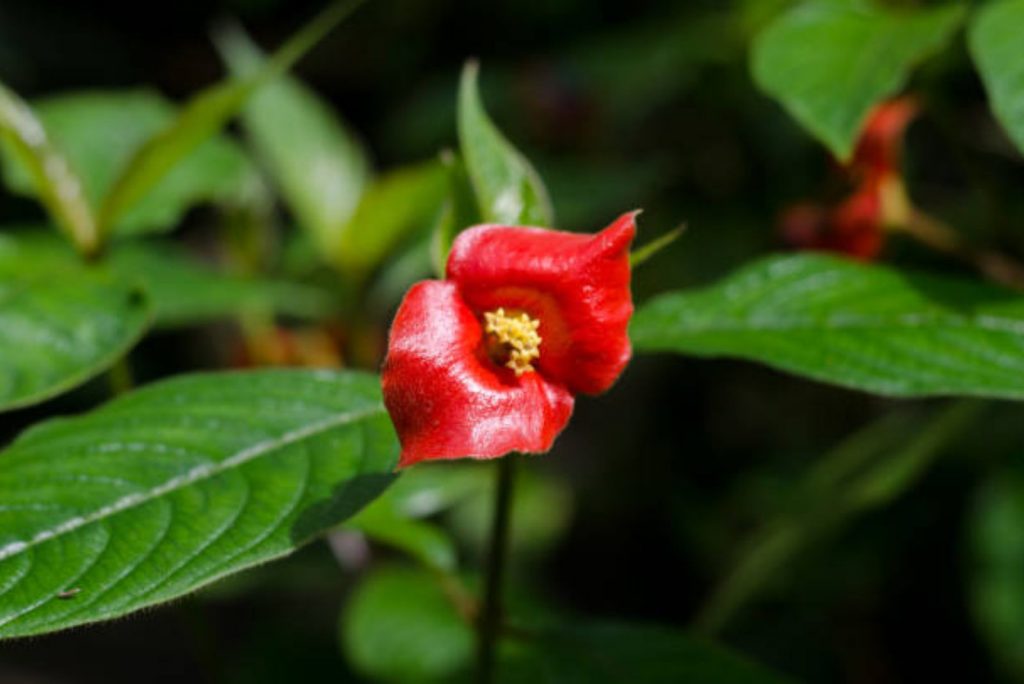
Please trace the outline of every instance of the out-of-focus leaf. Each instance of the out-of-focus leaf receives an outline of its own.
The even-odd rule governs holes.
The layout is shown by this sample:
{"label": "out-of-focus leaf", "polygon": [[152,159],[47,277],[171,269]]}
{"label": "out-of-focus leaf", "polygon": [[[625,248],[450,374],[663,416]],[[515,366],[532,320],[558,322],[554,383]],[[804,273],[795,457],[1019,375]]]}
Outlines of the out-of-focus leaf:
{"label": "out-of-focus leaf", "polygon": [[919,274],[906,274],[822,255],[772,257],[749,266],[707,289],[662,295],[639,309],[630,333],[638,352],[670,351],[704,357],[741,357],[817,380],[884,395],[901,396],[966,395],[1024,399],[1024,296],[970,281]]}
{"label": "out-of-focus leaf", "polygon": [[1024,480],[1019,469],[998,472],[986,480],[977,491],[969,520],[969,547],[971,552],[968,577],[972,612],[981,634],[998,663],[1014,681],[1024,677]]}
{"label": "out-of-focus leaf", "polygon": [[895,414],[886,417],[860,431],[821,458],[794,489],[794,506],[755,532],[745,543],[734,567],[712,594],[696,621],[707,632],[718,631],[743,603],[747,602],[791,564],[794,557],[827,534],[833,533],[858,515],[891,502],[913,485],[936,457],[967,429],[980,414],[982,403],[964,401],[952,405],[939,412],[925,415]]}
{"label": "out-of-focus leaf", "polygon": [[130,281],[85,264],[63,243],[66,257],[60,260],[39,259],[13,236],[0,234],[0,411],[38,402],[77,386],[110,366],[133,346],[144,332],[151,315],[148,301]]}
{"label": "out-of-focus leaf", "polygon": [[[324,258],[336,262],[345,229],[355,210],[370,175],[370,163],[363,148],[344,122],[319,96],[297,79],[283,74],[259,90],[245,107],[242,120],[256,148],[301,227],[311,234]],[[222,32],[218,41],[222,52],[236,77],[248,77],[265,67],[266,60],[257,46],[239,28]]]}
{"label": "out-of-focus leaf", "polygon": [[640,684],[660,684],[666,682],[698,682],[702,684],[781,684],[790,680],[712,643],[661,626],[578,620],[527,631],[521,639],[505,639],[497,680],[502,684],[529,682],[536,684],[614,684],[625,682]]}
{"label": "out-of-focus leaf", "polygon": [[467,666],[473,654],[474,634],[468,623],[457,612],[437,578],[423,572],[392,568],[379,570],[364,580],[349,601],[341,620],[341,638],[343,649],[353,666],[362,673],[377,680],[402,683],[448,681]]}
{"label": "out-of-focus leaf", "polygon": [[957,4],[926,8],[888,9],[867,0],[812,0],[797,6],[770,23],[755,40],[751,54],[753,77],[763,90],[780,101],[793,116],[839,158],[845,160],[852,152],[856,138],[872,107],[901,88],[916,64],[945,45],[959,26],[965,14],[965,6]]}
{"label": "out-of-focus leaf", "polygon": [[327,293],[314,287],[291,282],[225,273],[197,260],[176,244],[161,240],[134,241],[113,246],[93,264],[82,264],[67,246],[43,230],[19,229],[4,236],[2,244],[23,264],[21,268],[29,274],[73,274],[95,271],[145,290],[155,325],[162,327],[191,325],[250,312],[270,312],[311,319],[323,318],[333,310],[333,302]]}
{"label": "out-of-focus leaf", "polygon": [[1020,150],[1024,153],[1024,52],[1021,48],[1021,37],[1024,33],[1024,0],[1005,0],[982,5],[973,16],[969,32],[969,44],[971,53],[985,84],[993,111]]}
{"label": "out-of-focus leaf", "polygon": [[82,417],[49,421],[30,429],[0,454],[0,638],[38,634],[114,617],[173,599],[224,576],[286,554],[359,510],[387,487],[397,458],[397,440],[379,396],[379,378],[361,373],[278,371],[186,375],[129,393]]}
{"label": "out-of-focus leaf", "polygon": [[481,215],[485,222],[513,225],[526,225],[548,227],[554,225],[554,217],[548,194],[539,176],[524,156],[509,143],[489,118],[482,104],[477,85],[478,64],[470,61],[463,70],[459,92],[458,111],[458,134],[461,154],[475,192]]}
{"label": "out-of-focus leaf", "polygon": [[446,175],[441,165],[435,161],[391,172],[377,179],[364,193],[353,216],[340,232],[334,261],[353,274],[364,274],[378,264],[405,238],[414,233],[423,233],[434,224],[445,197]]}
{"label": "out-of-focus leaf", "polygon": [[405,472],[388,491],[346,524],[350,528],[359,530],[372,539],[402,550],[416,558],[427,567],[446,572],[454,571],[456,564],[456,554],[453,542],[445,530],[419,519],[445,511],[487,490],[491,485],[488,470],[471,464],[443,464],[432,466],[428,464]]}
{"label": "out-of-focus leaf", "polygon": [[101,232],[106,231],[134,206],[183,158],[192,152],[196,147],[216,134],[238,113],[256,90],[289,69],[330,30],[364,1],[362,0],[342,0],[333,4],[304,27],[279,49],[258,72],[244,78],[219,83],[201,92],[186,103],[173,121],[146,141],[135,153],[119,175],[100,209],[99,220]]}
{"label": "out-of-focus leaf", "polygon": [[[511,629],[500,643],[496,682],[516,684],[523,682],[570,684],[697,682],[703,684],[780,683],[788,680],[708,642],[669,629],[651,625],[561,620],[550,617],[520,621],[514,617],[517,609],[513,603]],[[341,638],[345,654],[360,672],[375,679],[392,682],[468,682],[473,668],[473,631],[437,578],[426,573],[387,568],[369,577],[353,596],[341,621]]]}
{"label": "out-of-focus leaf", "polygon": [[447,182],[447,195],[436,223],[431,240],[431,258],[436,277],[444,277],[448,255],[455,237],[464,229],[481,222],[464,164],[458,156],[452,153],[444,153],[441,159],[446,172]]}
{"label": "out-of-focus leaf", "polygon": [[82,253],[93,254],[100,245],[98,228],[80,179],[70,167],[67,160],[51,140],[45,127],[32,110],[19,96],[0,84],[0,138],[3,142],[8,158],[17,160],[24,168],[30,184],[54,222],[69,238]]}
{"label": "out-of-focus leaf", "polygon": [[[129,159],[144,142],[174,119],[174,106],[158,94],[147,90],[82,92],[45,99],[34,103],[38,116],[71,165],[81,176],[87,199],[92,206],[98,207]],[[218,199],[238,192],[253,171],[248,159],[238,146],[225,137],[214,137],[199,145],[179,162],[148,191],[133,208],[126,212],[112,228],[116,233],[132,233],[173,227],[189,207],[195,204]],[[27,167],[10,154],[4,177],[13,191],[25,194],[38,194]]]}
{"label": "out-of-focus leaf", "polygon": [[[522,560],[547,549],[560,538],[570,523],[573,510],[572,494],[568,487],[559,480],[531,469],[519,468],[516,472],[516,480],[513,491],[510,543],[513,558]],[[494,486],[480,486],[473,496],[467,498],[451,510],[450,517],[454,530],[469,543],[471,549],[482,556],[489,538],[494,492]]]}

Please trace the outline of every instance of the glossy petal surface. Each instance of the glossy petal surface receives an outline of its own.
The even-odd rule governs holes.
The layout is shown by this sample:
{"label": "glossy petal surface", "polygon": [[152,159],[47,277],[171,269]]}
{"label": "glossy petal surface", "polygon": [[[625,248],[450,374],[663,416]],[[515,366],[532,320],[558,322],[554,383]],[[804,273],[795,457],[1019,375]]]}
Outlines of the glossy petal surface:
{"label": "glossy petal surface", "polygon": [[625,214],[596,236],[540,229],[492,225],[477,226],[461,233],[453,245],[447,267],[448,278],[457,285],[462,298],[477,315],[499,308],[522,310],[541,322],[539,332],[543,340],[536,366],[541,375],[567,386],[572,393],[596,394],[605,391],[621,373],[632,353],[626,329],[633,310],[630,291],[629,247],[636,230],[634,212]]}
{"label": "glossy petal surface", "polygon": [[382,374],[384,400],[402,444],[400,468],[423,460],[470,457],[495,458],[513,451],[537,453],[547,451],[572,414],[573,397],[563,385],[545,378],[541,372],[528,372],[517,378],[513,372],[494,363],[483,351],[483,331],[476,315],[465,303],[456,284],[449,281],[424,281],[412,287],[403,300],[392,326],[388,355]]}

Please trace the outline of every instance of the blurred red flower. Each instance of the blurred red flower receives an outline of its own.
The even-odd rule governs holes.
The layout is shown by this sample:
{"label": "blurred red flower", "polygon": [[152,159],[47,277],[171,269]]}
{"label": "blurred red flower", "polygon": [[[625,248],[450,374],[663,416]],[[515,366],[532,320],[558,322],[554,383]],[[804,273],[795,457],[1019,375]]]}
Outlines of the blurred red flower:
{"label": "blurred red flower", "polygon": [[842,168],[853,188],[852,193],[838,203],[830,206],[811,202],[801,202],[790,206],[781,213],[779,220],[780,231],[788,243],[799,248],[837,252],[865,261],[876,259],[884,245],[886,226],[898,224],[903,221],[909,208],[901,172],[903,139],[906,128],[919,111],[915,100],[905,97],[882,103],[872,111],[859,137],[851,161]]}
{"label": "blurred red flower", "polygon": [[446,279],[419,282],[410,289],[400,306],[392,326],[382,377],[384,400],[403,446],[399,468],[425,460],[461,458],[495,458],[514,451],[536,453],[547,451],[570,417],[576,393],[597,394],[611,387],[632,355],[627,330],[633,309],[630,291],[629,247],[635,234],[635,212],[626,213],[597,235],[585,235],[527,227],[484,225],[468,229],[457,237],[447,263]]}

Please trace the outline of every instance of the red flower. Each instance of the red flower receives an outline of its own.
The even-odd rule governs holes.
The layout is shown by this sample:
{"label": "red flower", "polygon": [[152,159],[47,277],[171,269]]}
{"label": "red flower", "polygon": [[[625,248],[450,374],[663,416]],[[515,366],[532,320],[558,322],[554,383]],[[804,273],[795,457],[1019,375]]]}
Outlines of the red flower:
{"label": "red flower", "polygon": [[457,237],[448,260],[446,281],[423,281],[411,287],[400,306],[392,326],[382,377],[384,399],[402,445],[400,468],[425,460],[468,457],[493,458],[512,452],[547,452],[571,415],[575,393],[598,394],[612,386],[632,354],[626,328],[633,310],[630,292],[629,246],[635,233],[635,212],[624,215],[597,235],[583,235],[537,228],[485,225],[470,228]]}

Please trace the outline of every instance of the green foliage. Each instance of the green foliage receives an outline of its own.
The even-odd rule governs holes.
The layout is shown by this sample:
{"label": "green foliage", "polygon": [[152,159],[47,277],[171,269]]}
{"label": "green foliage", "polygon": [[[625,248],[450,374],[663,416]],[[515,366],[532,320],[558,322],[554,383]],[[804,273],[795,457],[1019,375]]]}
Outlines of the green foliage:
{"label": "green foliage", "polygon": [[696,620],[707,633],[720,630],[742,605],[790,568],[799,555],[861,514],[892,502],[913,486],[936,458],[971,425],[980,413],[981,403],[963,401],[936,412],[920,415],[913,412],[893,413],[864,428],[821,457],[792,488],[790,507],[768,520],[746,540],[732,569],[714,591]]}
{"label": "green foliage", "polygon": [[996,470],[978,489],[969,519],[968,538],[970,554],[969,572],[971,607],[981,634],[1002,668],[1015,680],[1024,675],[1024,480],[1018,466],[1007,470]]}
{"label": "green foliage", "polygon": [[[242,114],[245,129],[301,227],[314,238],[321,254],[330,261],[335,261],[340,253],[343,236],[370,176],[370,163],[364,150],[354,134],[335,112],[314,92],[296,78],[282,75],[263,87],[252,98]],[[258,48],[240,29],[227,31],[220,35],[219,45],[233,72],[239,77],[248,77],[265,67],[265,59]]]}
{"label": "green foliage", "polygon": [[337,262],[354,274],[364,274],[383,260],[398,245],[411,234],[424,233],[433,226],[442,205],[447,187],[445,170],[438,162],[429,162],[420,165],[396,170],[377,179],[362,197],[353,217],[340,232],[336,249]]}
{"label": "green foliage", "polygon": [[1024,151],[1024,60],[1024,52],[1021,48],[1021,37],[1024,33],[1024,3],[1020,0],[1003,0],[989,3],[980,8],[972,19],[969,32],[969,44],[972,55],[985,84],[993,111],[1019,149]]}
{"label": "green foliage", "polygon": [[481,216],[485,222],[512,225],[525,225],[549,227],[554,225],[553,212],[548,194],[539,176],[524,156],[511,145],[491,121],[483,107],[477,85],[478,64],[470,61],[463,70],[458,99],[458,133],[461,155],[476,195]]}
{"label": "green foliage", "polygon": [[387,486],[397,459],[397,440],[380,400],[378,378],[365,374],[301,371],[185,375],[125,395],[82,417],[49,421],[30,429],[0,455],[0,636],[7,637],[37,634],[113,617],[169,600],[231,573],[283,555],[359,510]]}
{"label": "green foliage", "polygon": [[100,243],[97,225],[83,188],[82,182],[70,167],[67,160],[51,139],[44,125],[26,102],[0,84],[0,141],[4,142],[4,150],[9,158],[23,165],[27,179],[58,227],[62,230],[81,252],[92,255],[99,247]]}
{"label": "green foliage", "polygon": [[437,682],[448,681],[467,666],[473,653],[474,635],[471,626],[457,613],[438,578],[422,572],[396,568],[385,568],[377,571],[363,581],[347,604],[341,623],[341,637],[344,650],[352,664],[361,672],[377,680],[391,682]]}
{"label": "green foliage", "polygon": [[813,0],[798,5],[769,24],[754,41],[751,54],[751,66],[755,80],[766,93],[778,99],[799,122],[842,160],[849,158],[859,132],[872,106],[901,89],[916,64],[945,45],[962,22],[965,7],[954,4],[941,7],[906,9],[888,9],[867,0]]}
{"label": "green foliage", "polygon": [[[157,93],[147,90],[81,92],[42,100],[33,105],[40,120],[52,137],[54,145],[64,153],[70,166],[82,180],[89,206],[99,206],[126,165],[142,144],[174,120],[176,113],[173,105]],[[196,204],[220,199],[239,192],[253,171],[247,157],[237,145],[223,137],[212,137],[184,156],[128,211],[110,229],[117,233],[135,233],[154,230],[169,230],[178,223],[187,209]],[[27,167],[15,156],[9,154],[5,180],[13,191],[34,196],[37,192]]]}
{"label": "green foliage", "polygon": [[902,274],[880,266],[867,266],[824,255],[800,255],[769,258],[744,268],[721,283],[704,290],[663,295],[642,307],[633,321],[632,336],[638,351],[672,351],[704,357],[730,356],[754,360],[804,377],[890,396],[969,395],[1024,399],[1024,298],[992,286],[926,275]]}
{"label": "green foliage", "polygon": [[464,163],[456,154],[447,152],[442,154],[441,159],[447,177],[447,194],[431,238],[431,259],[435,274],[440,277],[444,275],[448,256],[453,242],[457,234],[466,228],[481,223],[474,195]]}
{"label": "green foliage", "polygon": [[[95,268],[79,267],[73,254],[67,252],[70,259],[50,261],[36,258],[36,253],[14,238],[0,234],[0,398],[0,411],[38,402],[77,386],[111,365],[133,346],[145,330],[151,316],[149,302],[131,281]],[[77,267],[66,268],[68,260]]]}

